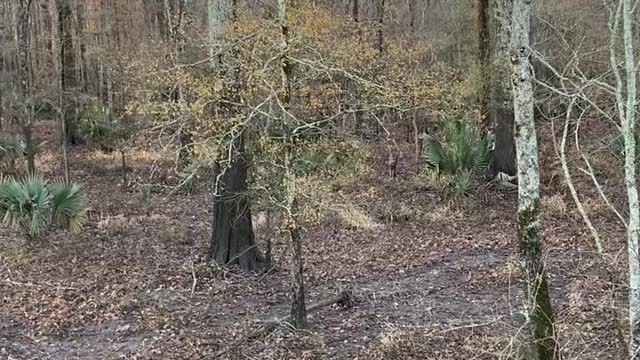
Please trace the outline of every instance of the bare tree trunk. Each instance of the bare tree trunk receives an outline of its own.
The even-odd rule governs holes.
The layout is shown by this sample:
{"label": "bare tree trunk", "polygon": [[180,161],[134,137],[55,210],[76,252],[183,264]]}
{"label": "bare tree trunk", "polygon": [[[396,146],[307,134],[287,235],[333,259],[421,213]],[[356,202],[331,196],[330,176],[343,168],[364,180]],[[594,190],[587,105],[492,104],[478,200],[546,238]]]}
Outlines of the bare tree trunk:
{"label": "bare tree trunk", "polygon": [[[4,115],[4,100],[3,93],[4,95],[4,90],[2,85],[0,85],[0,131],[4,130],[3,129]],[[0,64],[2,63],[2,54],[0,54]],[[2,69],[0,65],[0,73],[1,71],[2,73]]]}
{"label": "bare tree trunk", "polygon": [[478,39],[478,46],[479,56],[478,60],[479,74],[478,99],[480,122],[480,129],[482,134],[486,133],[489,127],[489,103],[490,77],[489,73],[490,63],[490,42],[489,19],[489,0],[478,0],[477,5]]}
{"label": "bare tree trunk", "polygon": [[379,53],[382,53],[384,50],[384,30],[383,28],[384,24],[385,4],[385,0],[377,0],[376,7],[376,16],[377,28],[376,47]]}
{"label": "bare tree trunk", "polygon": [[71,0],[57,0],[58,18],[59,25],[60,49],[59,60],[61,75],[61,90],[63,94],[62,99],[61,108],[64,127],[65,140],[67,144],[72,145],[78,143],[76,120],[77,112],[75,94],[78,84],[77,80],[76,63],[74,45],[74,30],[72,18],[73,14],[72,11]]}
{"label": "bare tree trunk", "polygon": [[547,275],[544,264],[540,242],[539,175],[537,140],[534,117],[533,77],[531,71],[530,54],[530,22],[531,0],[515,0],[513,12],[513,34],[512,63],[515,72],[513,88],[516,142],[518,186],[518,203],[517,222],[521,261],[526,275],[526,309],[529,325],[534,342],[533,346],[538,360],[551,360],[560,358],[559,348],[557,347],[553,312],[550,298]]}
{"label": "bare tree trunk", "polygon": [[19,65],[18,72],[18,85],[23,104],[20,108],[21,115],[19,117],[20,124],[24,135],[27,155],[27,168],[30,174],[35,172],[35,151],[32,133],[33,110],[32,87],[33,85],[31,56],[30,21],[31,4],[33,0],[19,0],[17,34],[18,61]]}
{"label": "bare tree trunk", "polygon": [[[179,0],[171,6],[169,6],[169,0],[165,0],[165,8],[166,18],[169,19],[169,27],[170,35],[174,42],[174,48],[175,64],[179,65],[183,50],[182,29],[184,21],[185,11],[185,0]],[[184,125],[179,126],[177,136],[179,152],[176,167],[178,169],[183,169],[189,165],[194,154],[193,143],[193,137],[188,126]],[[174,92],[174,101],[181,104],[183,100],[183,91],[180,85],[176,85]],[[176,13],[175,20],[171,10],[172,8]]]}
{"label": "bare tree trunk", "polygon": [[514,127],[513,100],[511,96],[511,67],[509,63],[511,44],[511,18],[514,0],[493,0],[493,21],[496,36],[491,75],[491,89],[490,93],[491,99],[490,120],[494,128],[495,140],[495,153],[491,171],[495,174],[502,172],[512,176],[516,173],[516,157],[513,131]]}
{"label": "bare tree trunk", "polygon": [[89,67],[86,56],[86,42],[84,37],[85,25],[85,12],[83,4],[83,1],[77,1],[76,6],[77,23],[76,24],[76,39],[78,43],[78,53],[79,57],[76,62],[79,64],[80,80],[81,88],[84,93],[89,93],[88,78],[88,67]]}
{"label": "bare tree trunk", "polygon": [[[302,237],[299,223],[295,176],[291,170],[292,146],[288,134],[285,134],[285,186],[287,207],[286,212],[286,226],[290,235],[292,255],[291,262],[291,284],[292,288],[291,311],[291,318],[295,328],[305,328],[307,315],[306,311],[303,268]],[[288,8],[293,5],[291,0],[278,0],[278,17],[280,25],[281,49],[282,54],[281,61],[281,69],[284,92],[282,102],[287,107],[291,101],[293,68],[289,59],[289,47],[290,31],[288,23]],[[283,111],[283,116],[286,124],[287,113]]]}
{"label": "bare tree trunk", "polygon": [[211,45],[210,48],[210,60],[213,68],[217,68],[222,65],[222,58],[220,51],[223,45],[223,33],[226,27],[235,21],[236,0],[208,0],[208,6],[209,28]]}
{"label": "bare tree trunk", "polygon": [[[363,126],[363,115],[360,104],[359,105],[360,98],[357,87],[353,88],[352,93],[356,100],[356,107],[353,115],[354,117],[354,133],[357,135],[361,135],[361,131]],[[360,26],[360,9],[359,0],[353,0],[352,13],[352,19],[355,24],[357,33],[359,38],[361,38],[362,34]],[[349,79],[346,79],[347,83],[349,83]]]}
{"label": "bare tree trunk", "polygon": [[416,10],[416,0],[408,0],[408,9],[410,18],[409,21],[409,26],[412,32],[412,35],[415,31]]}
{"label": "bare tree trunk", "polygon": [[[634,6],[631,0],[623,0],[622,5],[623,38],[624,52],[624,63],[626,83],[626,103],[624,107],[625,112],[622,118],[622,128],[625,145],[624,167],[629,209],[628,232],[628,252],[629,274],[629,322],[630,326],[629,341],[629,359],[637,359],[640,353],[640,260],[638,251],[640,236],[640,203],[638,195],[636,172],[636,143],[635,110],[637,94],[637,85],[633,35],[633,18]],[[624,106],[620,103],[619,108]]]}
{"label": "bare tree trunk", "polygon": [[359,0],[353,0],[352,9],[352,17],[353,21],[357,24],[359,21]]}

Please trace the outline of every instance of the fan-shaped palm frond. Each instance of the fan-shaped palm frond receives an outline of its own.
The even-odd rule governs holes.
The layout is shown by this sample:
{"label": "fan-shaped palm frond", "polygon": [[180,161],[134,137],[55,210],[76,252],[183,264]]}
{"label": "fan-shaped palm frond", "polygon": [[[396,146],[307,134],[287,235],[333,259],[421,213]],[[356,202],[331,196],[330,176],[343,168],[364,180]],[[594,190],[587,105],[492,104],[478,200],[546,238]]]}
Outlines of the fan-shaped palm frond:
{"label": "fan-shaped palm frond", "polygon": [[435,171],[439,173],[442,165],[444,153],[442,145],[439,141],[432,137],[427,135],[424,140],[423,151],[423,157],[425,161],[427,168]]}
{"label": "fan-shaped palm frond", "polygon": [[84,193],[78,185],[64,181],[57,181],[50,187],[51,195],[51,208],[53,221],[66,226],[75,233],[79,232],[87,221],[84,197]]}
{"label": "fan-shaped palm frond", "polygon": [[430,136],[425,139],[423,150],[423,158],[425,161],[427,169],[439,173],[444,173],[454,175],[464,170],[469,171],[473,174],[479,174],[488,168],[494,153],[491,149],[491,140],[488,136],[482,137],[476,136],[471,126],[465,122],[450,121],[446,125],[444,132],[445,141],[442,143]]}
{"label": "fan-shaped palm frond", "polygon": [[84,197],[80,188],[75,184],[60,182],[49,185],[40,175],[30,175],[20,180],[11,177],[7,178],[0,178],[0,213],[5,224],[12,226],[22,226],[30,238],[40,236],[49,226],[53,220],[69,227],[74,231],[79,231],[86,221],[84,206]]}
{"label": "fan-shaped palm frond", "polygon": [[10,169],[14,168],[15,161],[24,153],[25,147],[23,142],[20,138],[16,136],[4,135],[0,135],[0,165]]}
{"label": "fan-shaped palm frond", "polygon": [[446,175],[452,178],[450,185],[460,194],[468,194],[473,186],[473,177],[482,174],[489,166],[493,158],[492,139],[487,136],[480,137],[476,135],[473,128],[468,122],[454,120],[446,123],[444,130],[444,141],[441,142],[430,136],[426,137],[423,144],[423,158],[427,169],[439,175]]}
{"label": "fan-shaped palm frond", "polygon": [[0,206],[4,214],[4,222],[12,226],[20,225],[24,227],[30,237],[34,237],[41,233],[48,225],[48,218],[47,214],[49,202],[49,197],[45,182],[40,176],[34,175],[29,175],[23,181],[19,181],[14,178],[10,178],[4,181],[0,187]]}

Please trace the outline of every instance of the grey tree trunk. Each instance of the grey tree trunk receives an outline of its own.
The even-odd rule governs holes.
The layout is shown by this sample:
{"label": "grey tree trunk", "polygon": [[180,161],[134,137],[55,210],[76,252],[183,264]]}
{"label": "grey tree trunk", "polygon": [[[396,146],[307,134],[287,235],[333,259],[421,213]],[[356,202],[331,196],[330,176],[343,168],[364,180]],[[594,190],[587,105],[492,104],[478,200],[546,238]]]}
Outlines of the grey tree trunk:
{"label": "grey tree trunk", "polygon": [[[298,208],[295,177],[291,170],[291,159],[294,145],[290,143],[289,134],[285,134],[285,184],[287,209],[285,214],[286,222],[286,227],[290,235],[292,253],[291,260],[291,284],[292,288],[291,313],[292,325],[297,328],[304,328],[306,324],[307,312],[306,308],[303,269],[302,236],[298,216]],[[289,50],[290,31],[288,22],[289,10],[292,4],[293,0],[278,0],[278,19],[280,24],[281,68],[284,92],[282,102],[287,107],[291,100],[293,69],[289,59]],[[288,115],[286,111],[283,111],[283,120],[286,124]]]}
{"label": "grey tree trunk", "polygon": [[495,27],[495,47],[493,53],[493,57],[491,73],[491,86],[490,121],[494,129],[495,141],[495,153],[492,168],[494,175],[500,172],[515,176],[516,171],[516,157],[513,130],[514,126],[513,101],[511,94],[511,66],[509,62],[511,45],[511,18],[514,0],[493,0],[493,23]]}
{"label": "grey tree trunk", "polygon": [[18,116],[25,140],[27,160],[27,168],[30,174],[35,172],[35,150],[32,133],[33,112],[32,86],[33,82],[31,53],[30,48],[31,44],[30,31],[30,17],[32,0],[19,0],[18,7],[17,41],[18,55],[18,83],[19,93],[23,102],[23,106],[20,106],[20,115]]}
{"label": "grey tree trunk", "polygon": [[232,25],[235,20],[236,0],[208,0],[208,16],[210,40],[210,59],[213,68],[217,68],[223,64],[223,58],[220,52],[224,44],[223,41],[224,31],[228,29]]}
{"label": "grey tree trunk", "polygon": [[557,346],[553,313],[550,298],[547,276],[541,248],[539,193],[539,171],[537,141],[534,117],[534,104],[533,81],[530,58],[530,16],[532,0],[514,0],[513,18],[513,44],[511,61],[514,68],[513,81],[513,89],[515,124],[515,138],[517,158],[518,196],[517,226],[521,260],[526,276],[526,312],[532,337],[534,341],[535,358],[541,360],[560,359],[560,352]]}
{"label": "grey tree trunk", "polygon": [[[219,170],[215,180],[213,200],[214,204],[213,228],[208,257],[223,266],[237,264],[245,271],[255,270],[258,256],[251,219],[250,202],[247,184],[248,168],[244,154],[244,133],[235,135],[230,144],[224,144],[221,153],[227,154],[231,157],[217,163]],[[234,68],[235,64],[226,62],[221,53],[224,43],[223,36],[225,30],[230,30],[235,20],[235,0],[209,0],[208,5],[211,42],[210,51],[212,68],[221,76],[229,69]],[[232,107],[227,107],[226,112],[230,117],[237,111]],[[228,92],[233,95],[233,90]]]}
{"label": "grey tree trunk", "polygon": [[623,38],[624,52],[624,63],[626,83],[626,104],[619,104],[619,108],[624,108],[624,115],[622,119],[622,129],[625,146],[624,167],[629,209],[628,232],[628,252],[629,274],[629,322],[630,326],[629,341],[629,359],[637,359],[640,355],[640,260],[638,252],[640,237],[640,203],[638,195],[636,172],[636,144],[635,109],[637,97],[637,79],[634,50],[633,29],[634,5],[631,0],[623,0],[622,7]]}

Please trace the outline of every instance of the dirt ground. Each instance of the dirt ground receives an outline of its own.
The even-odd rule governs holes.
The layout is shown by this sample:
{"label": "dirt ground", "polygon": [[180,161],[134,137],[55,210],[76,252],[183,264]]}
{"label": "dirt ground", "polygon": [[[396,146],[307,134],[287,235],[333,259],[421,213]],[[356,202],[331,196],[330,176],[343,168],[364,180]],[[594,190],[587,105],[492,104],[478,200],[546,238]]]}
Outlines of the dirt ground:
{"label": "dirt ground", "polygon": [[[309,329],[298,332],[282,326],[270,333],[247,339],[264,321],[288,315],[288,265],[286,236],[268,231],[257,220],[257,239],[274,236],[274,268],[267,274],[248,275],[207,265],[204,259],[210,230],[206,186],[197,186],[192,193],[156,187],[151,201],[145,201],[140,183],[171,184],[171,157],[160,152],[136,150],[129,153],[128,185],[123,184],[118,154],[104,155],[83,147],[71,149],[71,178],[83,185],[88,194],[91,220],[83,233],[76,236],[58,230],[42,239],[27,242],[14,230],[0,227],[0,359],[496,359],[517,359],[522,352],[523,318],[514,220],[516,193],[482,187],[474,197],[458,198],[415,180],[408,144],[398,180],[389,179],[381,168],[385,155],[374,152],[371,175],[343,191],[352,196],[371,221],[370,226],[346,226],[331,216],[306,224],[304,234],[306,289],[309,304],[348,289],[355,296],[352,308],[325,307],[309,316]],[[590,240],[566,193],[551,193],[545,181],[554,177],[543,173],[546,199],[543,203],[545,246],[559,331],[566,359],[614,359],[617,350],[612,309],[608,278],[594,263]],[[60,176],[60,159],[50,144],[38,161],[47,176]],[[610,249],[624,249],[624,236],[616,227],[606,228]]]}

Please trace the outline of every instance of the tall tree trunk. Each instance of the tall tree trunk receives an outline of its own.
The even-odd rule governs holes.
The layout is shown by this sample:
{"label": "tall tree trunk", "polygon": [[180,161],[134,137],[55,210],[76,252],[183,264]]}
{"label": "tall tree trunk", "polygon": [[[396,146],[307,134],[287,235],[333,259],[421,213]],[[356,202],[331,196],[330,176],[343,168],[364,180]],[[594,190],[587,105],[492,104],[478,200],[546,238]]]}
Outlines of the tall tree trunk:
{"label": "tall tree trunk", "polygon": [[409,0],[408,5],[409,16],[410,16],[409,22],[409,26],[412,32],[412,35],[415,31],[416,10],[416,0]]}
{"label": "tall tree trunk", "polygon": [[223,59],[220,53],[223,46],[223,38],[224,32],[227,27],[235,22],[236,0],[208,0],[208,10],[210,41],[210,60],[213,68],[217,68],[222,65],[222,61]]}
{"label": "tall tree trunk", "polygon": [[[230,144],[224,144],[222,154],[230,154],[230,158],[218,163],[219,174],[214,185],[214,202],[213,231],[210,244],[209,257],[221,265],[239,264],[242,269],[246,271],[256,270],[257,252],[251,218],[250,205],[250,200],[248,196],[247,177],[248,168],[244,154],[244,133],[236,134]],[[214,70],[222,74],[232,71],[234,79],[231,87],[237,86],[236,72],[232,70],[237,66],[232,63],[224,63],[225,57],[221,56],[220,51],[223,46],[223,31],[235,22],[235,0],[208,0],[209,21],[211,46],[210,45],[211,63]],[[230,107],[226,109],[229,116],[235,115],[236,109]],[[233,89],[229,89],[230,96],[236,96]],[[227,146],[231,147],[228,152]]]}
{"label": "tall tree trunk", "polygon": [[384,50],[384,30],[383,28],[384,24],[385,4],[385,0],[377,0],[376,7],[376,16],[377,28],[376,47],[379,53],[382,53]]}
{"label": "tall tree trunk", "polygon": [[27,155],[27,168],[30,174],[35,172],[35,149],[32,135],[33,105],[32,93],[33,79],[31,57],[30,18],[31,6],[32,0],[19,0],[17,32],[18,50],[18,85],[19,91],[23,104],[20,108],[19,120],[24,135]]}
{"label": "tall tree trunk", "polygon": [[[183,20],[185,13],[185,0],[175,0],[171,3],[170,0],[164,0],[165,16],[168,20],[170,37],[173,40],[174,54],[175,59],[174,64],[176,66],[180,64],[183,50],[182,32]],[[176,170],[185,169],[190,163],[194,153],[193,146],[193,137],[187,125],[183,124],[179,126],[177,131],[178,153],[176,164]],[[183,99],[183,92],[181,87],[178,83],[173,91],[173,100],[177,103],[182,103]]]}
{"label": "tall tree trunk", "polygon": [[620,108],[624,107],[624,115],[622,119],[623,136],[625,144],[624,166],[629,210],[628,233],[628,252],[629,274],[629,322],[630,326],[629,341],[629,359],[637,359],[640,353],[640,260],[638,251],[640,238],[640,203],[638,195],[636,172],[636,144],[635,109],[637,97],[637,83],[633,36],[633,18],[634,6],[631,0],[623,0],[622,7],[623,38],[626,87],[626,105],[619,104]]}
{"label": "tall tree trunk", "polygon": [[482,134],[486,133],[489,126],[488,122],[490,117],[488,112],[489,104],[490,74],[489,76],[490,60],[490,42],[489,19],[489,0],[478,0],[477,5],[478,40],[478,60],[479,74],[478,99],[480,122],[480,129]]}
{"label": "tall tree trunk", "polygon": [[495,27],[495,48],[493,54],[491,77],[491,89],[490,93],[491,99],[490,120],[494,128],[495,142],[495,153],[492,168],[494,175],[501,172],[511,175],[516,174],[516,159],[514,139],[513,102],[511,95],[511,66],[509,62],[511,45],[511,18],[514,0],[493,0],[493,23]]}
{"label": "tall tree trunk", "polygon": [[80,80],[81,88],[84,93],[88,93],[89,91],[88,71],[89,65],[87,61],[86,50],[87,45],[84,34],[85,30],[85,8],[82,1],[77,1],[76,6],[77,23],[76,24],[76,37],[78,44],[78,52],[79,58],[77,61],[79,65],[80,75]]}
{"label": "tall tree trunk", "polygon": [[537,142],[534,114],[533,80],[530,59],[531,54],[529,33],[530,23],[531,0],[515,0],[513,12],[513,44],[511,61],[514,68],[513,86],[518,182],[518,200],[517,223],[521,259],[526,275],[526,308],[537,360],[551,360],[560,358],[559,348],[557,347],[553,312],[550,297],[547,275],[541,249],[539,194],[539,168]]}
{"label": "tall tree trunk", "polygon": [[[356,102],[356,107],[353,115],[354,117],[354,131],[356,135],[361,135],[363,124],[363,113],[361,110],[360,102],[361,98],[358,92],[357,86],[353,86],[351,92]],[[355,24],[358,37],[361,39],[362,33],[360,26],[360,7],[359,0],[353,0],[352,9],[352,19]],[[348,86],[353,84],[350,79],[346,79],[347,85]]]}
{"label": "tall tree trunk", "polygon": [[71,0],[57,0],[59,29],[58,33],[60,37],[60,62],[62,100],[61,107],[63,114],[63,119],[65,139],[66,143],[70,145],[78,143],[77,126],[77,102],[75,94],[78,84],[77,80],[76,63],[74,45],[74,28],[72,19],[73,15],[72,11]]}
{"label": "tall tree trunk", "polygon": [[[291,311],[292,325],[298,329],[306,327],[306,311],[303,268],[302,241],[301,229],[299,225],[295,175],[291,171],[291,161],[293,150],[293,145],[290,140],[290,134],[285,134],[285,183],[287,208],[286,213],[286,227],[290,235],[292,253],[291,258],[291,284],[292,288]],[[288,20],[290,8],[294,5],[292,0],[278,0],[278,19],[280,24],[281,72],[283,83],[283,93],[282,102],[287,108],[291,100],[293,69],[289,59],[289,52],[290,30]],[[283,111],[283,122],[287,123],[288,112]]]}
{"label": "tall tree trunk", "polygon": [[359,21],[359,0],[353,0],[352,9],[352,18],[355,24],[356,22],[356,25]]}
{"label": "tall tree trunk", "polygon": [[[3,129],[4,115],[4,90],[2,85],[0,85],[0,131],[4,130]],[[2,54],[0,54],[0,65],[2,62]],[[0,66],[0,68],[0,73],[2,70]]]}

